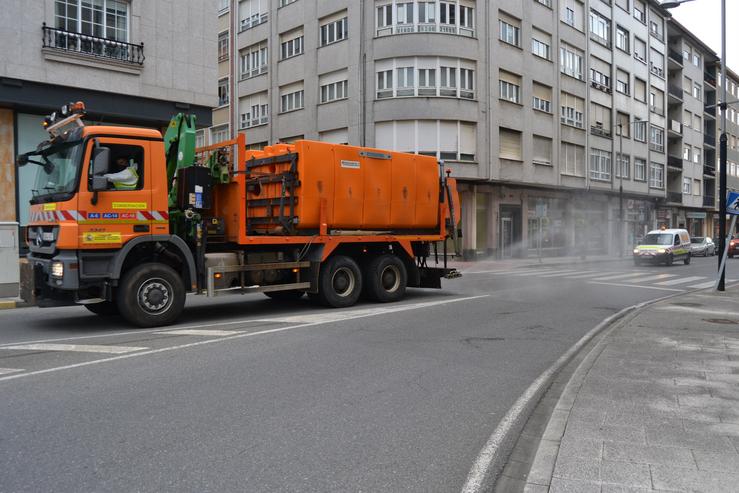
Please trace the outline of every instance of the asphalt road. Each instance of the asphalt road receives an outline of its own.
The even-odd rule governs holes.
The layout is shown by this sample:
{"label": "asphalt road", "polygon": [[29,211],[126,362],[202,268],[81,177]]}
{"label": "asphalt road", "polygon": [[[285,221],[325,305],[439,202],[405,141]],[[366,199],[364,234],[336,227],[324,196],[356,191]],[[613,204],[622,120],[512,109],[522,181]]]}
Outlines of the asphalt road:
{"label": "asphalt road", "polygon": [[446,282],[443,291],[412,290],[404,302],[390,305],[362,304],[343,311],[313,307],[308,301],[283,304],[259,296],[189,299],[186,314],[177,326],[156,330],[134,330],[118,319],[102,319],[79,307],[56,309],[23,308],[0,313],[0,491],[201,491],[459,491],[474,459],[505,412],[534,379],[595,324],[627,305],[695,288],[710,280],[715,270],[715,257],[669,267],[635,267],[628,262],[509,269],[503,272],[492,264],[468,264],[464,278]]}

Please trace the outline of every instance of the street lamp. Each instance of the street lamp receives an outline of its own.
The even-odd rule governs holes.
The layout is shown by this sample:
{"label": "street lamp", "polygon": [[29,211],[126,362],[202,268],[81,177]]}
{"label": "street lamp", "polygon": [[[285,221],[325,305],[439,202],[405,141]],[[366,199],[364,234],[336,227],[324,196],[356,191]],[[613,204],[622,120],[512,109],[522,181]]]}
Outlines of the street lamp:
{"label": "street lamp", "polygon": [[[623,129],[624,125],[620,120],[617,125],[619,132],[619,153],[617,157],[617,164],[619,168],[619,224],[618,228],[619,248],[619,257],[623,257],[624,249],[624,219],[623,196],[623,180],[624,170],[622,165],[623,153]],[[636,120],[627,122],[626,127],[630,127],[635,123],[646,124],[646,120]]]}
{"label": "street lamp", "polygon": [[[721,79],[722,93],[721,102],[718,106],[722,111],[720,142],[719,169],[719,251],[724,252],[726,240],[726,204],[727,182],[726,172],[727,164],[727,136],[726,132],[727,120],[727,102],[726,73],[727,69],[726,58],[726,0],[721,0]],[[718,258],[719,281],[716,288],[720,291],[725,291],[725,264],[721,262],[723,255]],[[675,8],[683,4],[693,0],[675,0],[661,3],[661,7],[665,9]]]}

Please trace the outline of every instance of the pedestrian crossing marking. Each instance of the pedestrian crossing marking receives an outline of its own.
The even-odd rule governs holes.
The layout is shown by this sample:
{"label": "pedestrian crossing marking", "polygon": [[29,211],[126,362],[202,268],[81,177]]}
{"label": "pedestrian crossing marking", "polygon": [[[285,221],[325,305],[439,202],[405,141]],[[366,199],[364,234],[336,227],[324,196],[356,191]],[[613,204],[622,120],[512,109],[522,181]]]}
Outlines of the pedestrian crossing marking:
{"label": "pedestrian crossing marking", "polygon": [[581,271],[574,270],[571,270],[567,271],[563,271],[555,273],[549,274],[545,274],[538,276],[542,278],[557,277],[574,274],[574,273],[581,272]]}
{"label": "pedestrian crossing marking", "polygon": [[93,353],[122,354],[149,349],[145,347],[113,346],[101,345],[85,345],[63,344],[37,343],[35,344],[24,344],[0,347],[3,350],[17,350],[40,351],[59,351],[80,352]]}
{"label": "pedestrian crossing marking", "polygon": [[[601,271],[599,272],[584,274],[573,275],[569,276],[570,275],[563,277],[566,279],[583,279],[599,277],[603,276],[605,274],[616,274],[614,273],[605,273]],[[586,272],[588,271],[584,271],[582,272]]]}
{"label": "pedestrian crossing marking", "polygon": [[633,278],[623,281],[630,283],[640,283],[649,281],[653,281],[678,276],[675,274],[662,274],[656,275],[652,274],[650,275],[644,275],[643,277]]}
{"label": "pedestrian crossing marking", "polygon": [[714,286],[715,282],[715,280],[711,280],[703,283],[691,285],[689,287],[697,289],[702,289]]}
{"label": "pedestrian crossing marking", "polygon": [[160,334],[171,335],[194,336],[229,336],[242,333],[245,331],[221,330],[213,329],[209,330],[187,329],[181,329],[179,330],[169,330],[159,331],[155,333]]}
{"label": "pedestrian crossing marking", "polygon": [[577,271],[557,269],[559,270],[547,269],[534,269],[530,271],[512,274],[510,275],[518,277],[531,276],[540,275],[544,274],[563,273],[575,272]]}
{"label": "pedestrian crossing marking", "polygon": [[669,286],[687,283],[697,281],[705,278],[705,276],[691,276],[689,277],[681,278],[669,280],[656,283],[656,285],[665,286]]}
{"label": "pedestrian crossing marking", "polygon": [[606,276],[593,279],[594,281],[599,281],[621,280],[632,277],[645,276],[644,271],[641,272],[635,272],[623,274],[611,275]]}
{"label": "pedestrian crossing marking", "polygon": [[0,369],[0,375],[5,375],[18,372],[25,371],[22,369],[2,368],[1,368]]}

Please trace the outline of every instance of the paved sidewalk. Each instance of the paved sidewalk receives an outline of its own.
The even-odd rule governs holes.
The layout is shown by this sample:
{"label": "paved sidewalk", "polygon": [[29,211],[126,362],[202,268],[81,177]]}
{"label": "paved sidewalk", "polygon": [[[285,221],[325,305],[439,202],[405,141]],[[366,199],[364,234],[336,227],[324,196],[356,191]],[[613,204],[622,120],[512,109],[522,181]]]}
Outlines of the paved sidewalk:
{"label": "paved sidewalk", "polygon": [[550,419],[527,478],[526,492],[703,491],[720,492],[739,491],[739,287],[727,287],[727,292],[700,291],[668,299],[652,305],[616,324],[584,359],[567,385]]}

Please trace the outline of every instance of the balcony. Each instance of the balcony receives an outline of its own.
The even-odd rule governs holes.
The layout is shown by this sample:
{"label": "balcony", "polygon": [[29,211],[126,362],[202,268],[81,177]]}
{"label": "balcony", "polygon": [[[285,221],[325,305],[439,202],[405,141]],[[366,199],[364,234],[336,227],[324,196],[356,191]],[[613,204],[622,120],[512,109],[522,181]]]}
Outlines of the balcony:
{"label": "balcony", "polygon": [[255,13],[248,17],[244,18],[240,20],[240,26],[239,33],[244,31],[252,28],[264,23],[268,21],[268,13],[266,12],[264,13]]}
{"label": "balcony", "polygon": [[715,168],[712,166],[704,165],[703,170],[703,175],[707,177],[711,177],[715,178]]}
{"label": "balcony", "polygon": [[674,63],[681,67],[682,67],[683,58],[681,53],[677,51],[670,49],[668,52],[669,59],[667,60]]}
{"label": "balcony", "polygon": [[673,98],[679,101],[682,101],[682,96],[683,92],[682,88],[676,85],[669,84],[668,89],[668,95]]}
{"label": "balcony", "polygon": [[716,205],[715,201],[715,197],[713,196],[704,195],[703,198],[703,206],[705,207],[709,207],[714,208]]}
{"label": "balcony", "polygon": [[716,87],[717,83],[717,81],[716,77],[712,74],[706,71],[704,71],[704,80],[706,83]]}
{"label": "balcony", "polygon": [[420,23],[397,24],[378,27],[376,31],[376,36],[379,37],[393,35],[415,33],[434,33],[451,34],[469,37],[475,37],[475,32],[473,28],[461,25],[437,23]]}
{"label": "balcony", "polygon": [[109,60],[136,65],[143,65],[145,59],[143,43],[138,45],[100,37],[49,27],[44,23],[42,27],[43,34],[42,43],[42,48],[92,58]]}
{"label": "balcony", "polygon": [[654,75],[660,78],[664,79],[664,69],[661,67],[657,65],[652,62],[650,62],[650,72]]}
{"label": "balcony", "polygon": [[669,171],[671,167],[672,169],[681,171],[683,167],[683,162],[681,158],[679,157],[670,155],[667,159],[668,171]]}
{"label": "balcony", "polygon": [[682,202],[682,193],[678,192],[667,192],[666,195],[666,200],[668,203],[672,203],[681,204]]}
{"label": "balcony", "polygon": [[677,134],[674,136],[681,136],[682,134],[682,124],[678,121],[674,120],[670,120],[669,123],[668,130],[668,134]]}
{"label": "balcony", "polygon": [[710,146],[714,148],[716,147],[716,136],[711,134],[704,134],[704,145],[706,145]]}
{"label": "balcony", "polygon": [[[715,119],[716,117],[716,106],[712,106],[708,108],[704,106],[704,114]],[[712,104],[713,103],[705,102],[707,103],[706,105]]]}

